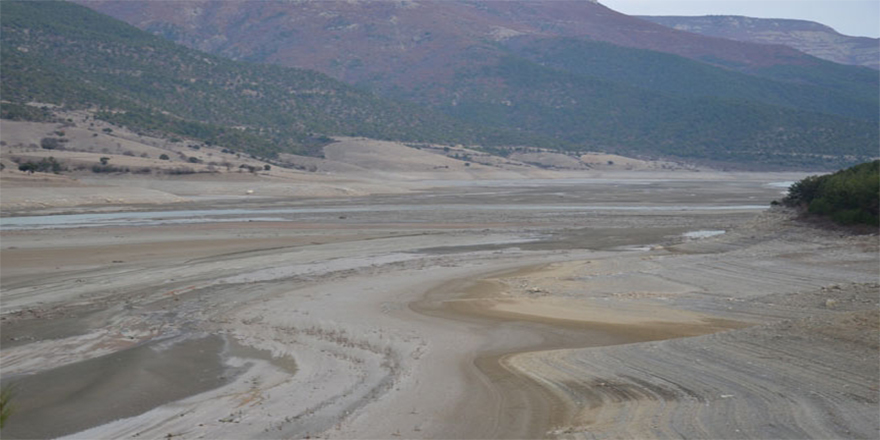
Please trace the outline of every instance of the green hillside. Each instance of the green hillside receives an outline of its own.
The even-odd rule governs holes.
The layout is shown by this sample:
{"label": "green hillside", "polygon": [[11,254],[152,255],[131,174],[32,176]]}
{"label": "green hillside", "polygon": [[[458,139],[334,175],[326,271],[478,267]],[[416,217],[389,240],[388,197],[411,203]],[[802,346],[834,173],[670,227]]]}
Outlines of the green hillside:
{"label": "green hillside", "polygon": [[[522,145],[577,150],[599,150],[652,157],[662,156],[692,160],[718,161],[757,166],[838,168],[873,158],[880,149],[877,108],[876,82],[853,70],[835,71],[827,78],[818,73],[811,85],[790,84],[729,72],[672,56],[619,48],[611,45],[561,39],[531,54],[532,46],[468,52],[475,62],[460,64],[452,83],[436,83],[397,95],[423,105],[388,100],[308,70],[238,62],[188,49],[86,8],[65,2],[5,2],[0,3],[2,78],[2,100],[17,104],[33,101],[101,109],[98,117],[141,131],[190,137],[269,157],[280,152],[318,153],[327,135],[345,135],[404,141],[491,146]],[[3,115],[39,117],[35,112],[4,103]],[[841,72],[852,76],[847,82]]]}
{"label": "green hillside", "polygon": [[76,107],[98,107],[110,110],[101,114],[102,118],[140,130],[173,133],[269,156],[281,151],[304,152],[323,135],[347,135],[409,141],[499,145],[527,141],[548,146],[561,143],[544,139],[474,126],[412,105],[385,100],[313,71],[237,62],[191,50],[160,39],[126,24],[77,5],[60,2],[2,2],[2,93],[4,101],[21,102],[37,101]]}
{"label": "green hillside", "polygon": [[444,109],[451,115],[475,122],[538,132],[593,149],[640,155],[660,155],[691,159],[724,161],[750,164],[838,168],[873,158],[880,149],[877,124],[868,120],[804,111],[752,101],[677,95],[652,91],[626,84],[555,69],[513,56],[502,59],[496,65],[460,73],[454,90],[461,100]]}
{"label": "green hillside", "polygon": [[[671,94],[695,97],[712,97],[736,100],[745,100],[815,112],[875,121],[880,117],[880,77],[871,69],[848,66],[838,66],[828,62],[819,62],[820,68],[811,67],[812,74],[807,80],[795,82],[769,79],[724,69],[671,54],[616,46],[608,43],[572,38],[548,38],[537,40],[527,40],[508,45],[514,53],[544,66],[579,75],[623,83],[649,90]],[[775,72],[781,78],[802,78],[797,67],[763,69],[766,73]]]}

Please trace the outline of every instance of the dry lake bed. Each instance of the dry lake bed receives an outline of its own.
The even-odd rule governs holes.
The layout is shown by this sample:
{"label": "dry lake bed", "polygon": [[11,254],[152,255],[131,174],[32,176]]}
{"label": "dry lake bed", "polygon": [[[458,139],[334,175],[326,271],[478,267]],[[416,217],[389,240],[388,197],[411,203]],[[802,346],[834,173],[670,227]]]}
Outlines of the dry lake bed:
{"label": "dry lake bed", "polygon": [[768,207],[785,189],[776,175],[704,179],[592,179],[438,182],[407,194],[327,199],[207,198],[172,204],[44,211],[5,212],[0,229],[2,271],[0,319],[2,384],[15,387],[14,411],[2,433],[4,438],[620,438],[876,438],[878,433],[878,297],[878,236],[822,229],[795,220],[791,212]]}

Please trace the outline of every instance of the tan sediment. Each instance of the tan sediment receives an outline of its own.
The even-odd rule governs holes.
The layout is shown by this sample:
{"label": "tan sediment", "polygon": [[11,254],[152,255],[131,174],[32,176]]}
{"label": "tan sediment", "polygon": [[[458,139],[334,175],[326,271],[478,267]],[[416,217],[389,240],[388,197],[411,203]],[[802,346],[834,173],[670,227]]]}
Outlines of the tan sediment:
{"label": "tan sediment", "polygon": [[567,438],[664,438],[676,435],[705,438],[728,438],[737,434],[750,438],[869,438],[877,431],[878,383],[877,365],[880,358],[870,344],[853,343],[816,335],[814,325],[827,326],[860,334],[863,341],[876,338],[880,318],[876,310],[813,318],[691,338],[597,348],[524,353],[501,360],[505,367],[538,383],[567,409],[563,415],[556,418],[545,436]]}
{"label": "tan sediment", "polygon": [[[642,258],[612,258],[543,264],[451,282],[412,307],[417,311],[463,322],[515,323],[543,336],[541,342],[479,353],[473,363],[492,385],[499,407],[491,412],[508,428],[492,432],[496,437],[627,438],[662,438],[679,435],[708,438],[753,437],[869,437],[876,431],[880,381],[878,344],[880,287],[876,283],[839,285],[813,290],[806,287],[843,279],[847,272],[864,281],[876,277],[877,237],[838,239],[832,233],[799,226],[784,226],[770,214],[724,239],[686,246],[695,255],[654,253]],[[695,305],[722,313],[701,313],[663,303]],[[772,263],[772,269],[758,269]]]}
{"label": "tan sediment", "polygon": [[478,280],[464,290],[461,296],[445,301],[444,305],[461,314],[475,314],[498,319],[538,322],[575,328],[603,329],[621,334],[645,335],[635,337],[642,340],[650,334],[655,334],[657,339],[697,335],[727,329],[743,327],[747,324],[682,310],[636,302],[615,302],[612,308],[607,302],[594,299],[559,297],[541,288],[529,288],[537,297],[526,297],[521,294],[511,293],[513,283],[508,280],[556,278],[580,268],[579,261],[547,265],[529,266],[498,277]]}
{"label": "tan sediment", "polygon": [[[227,366],[247,370],[229,385],[75,434],[79,438],[254,437],[418,438],[671,437],[677,432],[686,437],[848,437],[842,429],[870,433],[869,410],[876,409],[876,375],[867,368],[878,348],[859,342],[870,339],[843,330],[875,319],[863,313],[872,290],[819,289],[834,283],[875,279],[878,248],[868,240],[804,230],[770,213],[750,221],[757,213],[578,214],[509,211],[487,213],[438,209],[433,212],[361,213],[342,220],[336,212],[292,221],[15,231],[2,232],[4,337],[34,338],[2,345],[4,371],[30,372],[79,362],[144,340],[191,329],[221,335],[259,353],[227,353]],[[727,229],[725,236],[685,244],[688,253],[648,246],[696,229]],[[537,234],[549,244],[563,236],[565,247],[511,245],[504,240]],[[566,197],[598,195],[573,187],[563,190]],[[498,193],[472,197],[474,202],[497,202]],[[816,316],[785,328],[778,321]],[[524,203],[543,202],[544,193],[521,198]],[[741,186],[718,184],[718,195]],[[764,193],[751,186],[738,197]],[[295,373],[277,361],[295,361]],[[822,404],[830,407],[834,416],[821,416]],[[737,417],[738,425],[724,425],[725,417]],[[835,300],[837,309],[824,309],[827,299]],[[631,190],[608,188],[624,198]],[[781,432],[781,421],[797,429]],[[450,252],[422,252],[442,247]]]}
{"label": "tan sediment", "polygon": [[540,370],[534,370],[515,360],[521,357],[553,355],[557,351],[618,345],[695,336],[746,327],[751,324],[682,310],[639,304],[610,307],[594,301],[546,296],[538,298],[511,297],[508,293],[512,284],[517,281],[569,274],[584,262],[568,261],[550,264],[533,265],[486,275],[480,278],[451,281],[428,292],[423,300],[410,304],[411,308],[421,313],[453,320],[477,321],[483,323],[516,323],[541,336],[541,343],[522,345],[513,350],[489,350],[476,355],[473,364],[486,379],[495,396],[489,433],[495,438],[542,438],[559,426],[580,425],[581,405],[544,383]]}

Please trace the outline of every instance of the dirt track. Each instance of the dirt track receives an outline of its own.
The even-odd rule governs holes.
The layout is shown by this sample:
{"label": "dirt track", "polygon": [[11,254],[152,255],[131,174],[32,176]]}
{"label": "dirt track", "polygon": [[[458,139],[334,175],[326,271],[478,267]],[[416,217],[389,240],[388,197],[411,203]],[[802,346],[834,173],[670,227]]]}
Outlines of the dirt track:
{"label": "dirt track", "polygon": [[[765,205],[780,192],[765,180],[645,181],[596,180],[525,186],[469,185],[413,194],[296,203],[314,209],[264,215],[261,210],[290,205],[286,200],[203,202],[186,208],[248,208],[252,213],[181,224],[103,225],[65,229],[2,230],[2,381],[20,381],[20,407],[3,433],[5,438],[74,435],[81,438],[164,437],[203,438],[372,437],[436,438],[521,437],[711,437],[738,438],[873,437],[878,430],[878,249],[877,236],[845,236],[792,222],[785,212],[762,213],[750,205]],[[128,396],[101,380],[89,387],[78,382],[77,365],[103,369],[106,378],[126,378],[134,369],[143,394]],[[145,368],[143,350],[175,359],[169,370]],[[69,383],[70,387],[40,393],[28,383]],[[712,238],[687,239],[686,231],[728,231]],[[74,407],[83,412],[73,422],[57,416]],[[189,375],[197,380],[170,384],[168,376]],[[174,355],[188,343],[190,356]]]}

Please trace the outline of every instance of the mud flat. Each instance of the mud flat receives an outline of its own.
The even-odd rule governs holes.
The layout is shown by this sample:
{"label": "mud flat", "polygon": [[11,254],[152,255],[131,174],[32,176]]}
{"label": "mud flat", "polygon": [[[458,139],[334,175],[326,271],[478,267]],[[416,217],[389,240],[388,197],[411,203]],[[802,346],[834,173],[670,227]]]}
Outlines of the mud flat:
{"label": "mud flat", "polygon": [[[878,237],[819,230],[793,221],[789,212],[762,210],[780,191],[770,183],[787,179],[769,175],[747,179],[586,179],[529,184],[462,182],[407,194],[320,200],[205,200],[159,209],[127,209],[126,217],[57,217],[49,223],[6,217],[0,230],[2,267],[0,315],[2,382],[20,384],[19,409],[9,420],[3,438],[179,438],[397,438],[684,437],[773,438],[874,437],[878,429]],[[73,406],[89,411],[66,417]]]}

